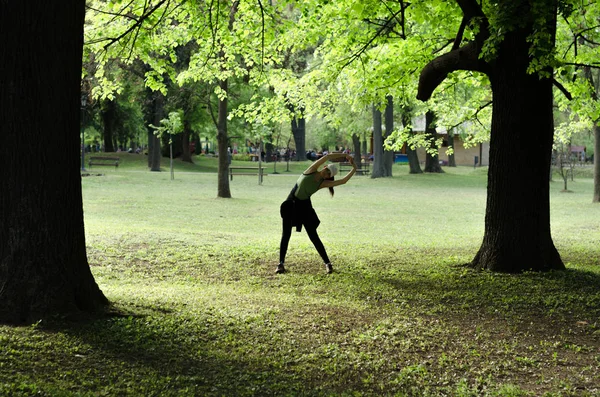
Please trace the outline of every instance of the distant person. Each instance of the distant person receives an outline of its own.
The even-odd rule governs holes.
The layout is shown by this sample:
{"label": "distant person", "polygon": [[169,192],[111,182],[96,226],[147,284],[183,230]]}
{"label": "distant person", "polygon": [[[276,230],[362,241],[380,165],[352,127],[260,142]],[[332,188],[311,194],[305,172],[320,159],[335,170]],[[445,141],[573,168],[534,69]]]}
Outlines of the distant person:
{"label": "distant person", "polygon": [[[319,237],[317,231],[320,222],[312,205],[310,197],[319,190],[323,188],[328,188],[333,198],[334,192],[333,187],[344,184],[356,173],[356,166],[352,157],[342,153],[331,153],[314,162],[300,177],[285,201],[281,204],[280,211],[282,219],[283,230],[280,245],[280,259],[275,273],[282,273],[286,271],[284,263],[293,226],[299,233],[304,226],[309,237],[324,262],[327,273],[332,273],[333,269],[324,246]],[[319,168],[329,160],[345,158],[354,167],[342,179],[335,181],[334,177],[338,172],[337,164],[326,164],[320,171]]]}

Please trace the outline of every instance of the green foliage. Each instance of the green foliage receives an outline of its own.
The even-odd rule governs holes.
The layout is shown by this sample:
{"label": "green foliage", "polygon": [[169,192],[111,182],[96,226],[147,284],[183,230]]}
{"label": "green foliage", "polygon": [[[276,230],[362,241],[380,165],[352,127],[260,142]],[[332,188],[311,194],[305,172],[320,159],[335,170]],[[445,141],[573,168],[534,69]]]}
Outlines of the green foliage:
{"label": "green foliage", "polygon": [[149,125],[149,127],[153,128],[157,136],[161,137],[166,133],[169,137],[169,143],[172,144],[172,135],[177,135],[183,131],[182,111],[169,112],[168,118],[160,120],[162,121],[160,126]]}
{"label": "green foliage", "polygon": [[[416,1],[412,3],[350,0],[259,3],[243,1],[236,3],[198,1],[179,3],[164,2],[150,15],[145,1],[90,2],[86,27],[86,59],[93,60],[85,75],[92,81],[95,98],[119,98],[123,91],[123,70],[136,69],[143,71],[144,85],[169,94],[169,109],[184,109],[183,120],[199,135],[213,138],[216,101],[228,96],[230,128],[236,139],[269,142],[275,139],[272,131],[289,124],[290,118],[301,116],[309,120],[307,143],[317,148],[348,145],[353,134],[358,134],[364,142],[371,123],[370,107],[374,104],[382,109],[387,95],[393,95],[397,115],[408,109],[415,118],[431,109],[437,114],[439,127],[459,131],[466,146],[489,140],[492,108],[489,83],[485,76],[464,72],[450,74],[426,105],[415,101],[419,73],[433,58],[450,50],[464,15],[456,1]],[[557,139],[567,143],[572,135],[588,130],[600,120],[600,106],[597,98],[598,88],[589,82],[592,75],[597,86],[600,76],[577,65],[597,65],[599,36],[595,26],[600,15],[599,2],[586,2],[538,0],[526,2],[513,0],[505,2],[480,1],[484,16],[470,20],[460,44],[466,44],[485,28],[489,34],[480,55],[486,62],[494,62],[500,44],[507,34],[531,25],[534,31],[528,38],[531,58],[528,71],[547,78],[553,69],[554,76],[575,99],[568,100],[556,89],[556,102],[564,116],[558,114]],[[436,152],[423,135],[410,133],[397,117],[397,129],[386,142],[398,150],[405,144]],[[220,89],[217,81],[229,80],[229,95]],[[142,21],[139,29],[135,27],[135,21]],[[172,99],[184,97],[187,103]]]}

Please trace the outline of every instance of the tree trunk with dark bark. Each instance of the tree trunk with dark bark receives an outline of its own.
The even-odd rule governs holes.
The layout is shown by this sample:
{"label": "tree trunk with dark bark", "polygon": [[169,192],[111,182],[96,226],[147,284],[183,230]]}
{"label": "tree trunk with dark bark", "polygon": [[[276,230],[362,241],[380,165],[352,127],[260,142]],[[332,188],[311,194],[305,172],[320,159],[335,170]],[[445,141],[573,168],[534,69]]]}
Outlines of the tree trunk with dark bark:
{"label": "tree trunk with dark bark", "polygon": [[[218,197],[223,198],[231,198],[231,195],[229,181],[229,156],[228,149],[229,141],[227,127],[228,101],[227,97],[219,99],[218,110],[217,130],[218,158]],[[228,93],[228,84],[227,80],[219,81],[219,86],[223,92]]]}
{"label": "tree trunk with dark bark", "polygon": [[[530,62],[530,38],[537,27],[544,23],[552,44],[556,26],[556,2],[550,1],[544,6],[534,8],[527,2],[505,4],[499,3],[505,18],[519,19],[520,24],[507,30],[497,48],[493,62],[487,62],[480,55],[486,39],[490,36],[489,25],[486,15],[476,1],[457,1],[465,17],[464,21],[478,20],[479,30],[474,39],[461,47],[458,39],[450,52],[437,57],[423,69],[419,80],[418,99],[428,100],[433,91],[453,70],[472,70],[488,74],[491,84],[494,103],[493,109],[489,161],[487,201],[483,242],[471,264],[474,268],[515,273],[528,270],[541,271],[565,268],[553,242],[550,227],[549,175],[554,128],[553,121],[553,111],[552,81],[537,74],[528,74],[527,69]],[[548,69],[544,72],[551,76],[552,70]]]}
{"label": "tree trunk with dark bark", "polygon": [[429,149],[435,149],[436,151],[434,155],[428,151],[426,153],[425,170],[423,171],[430,173],[443,173],[442,169],[439,162],[439,156],[437,150],[439,150],[435,142],[436,140],[436,130],[434,125],[435,119],[434,113],[431,111],[426,112],[426,131],[427,139],[430,145]]}
{"label": "tree trunk with dark bark", "polygon": [[600,203],[600,127],[600,120],[594,124],[594,157],[594,186],[593,203]]}
{"label": "tree trunk with dark bark", "polygon": [[[384,119],[386,130],[383,140],[384,145],[387,137],[391,135],[394,129],[393,108],[393,96],[386,96],[387,101],[386,106],[384,114]],[[392,169],[394,162],[394,152],[391,150],[386,150],[384,146],[384,165],[386,176],[391,177],[393,176]]]}
{"label": "tree trunk with dark bark", "polygon": [[[410,144],[406,144],[406,150],[409,167],[409,174],[418,174],[423,173],[422,168],[421,170],[420,164],[416,150],[411,148]],[[411,125],[411,112],[405,108],[402,113],[402,121],[404,126],[408,126]],[[409,133],[410,137],[414,134],[411,129]]]}
{"label": "tree trunk with dark bark", "polygon": [[361,143],[359,135],[355,133],[355,134],[352,135],[352,139],[354,151],[354,157],[358,169],[362,169],[362,160],[361,147]]}
{"label": "tree trunk with dark bark", "polygon": [[291,128],[296,150],[296,161],[302,161],[306,160],[306,134],[305,121],[301,114],[294,117],[291,122]]}
{"label": "tree trunk with dark bark", "polygon": [[[28,2],[22,1],[0,2],[0,60],[0,115],[3,143],[0,147],[0,163],[2,188],[0,192],[0,323],[26,323],[45,318],[81,312],[101,311],[108,303],[92,276],[86,254],[80,171],[80,91],[82,60],[84,1],[65,0],[60,2]],[[45,153],[54,153],[52,161],[45,161]],[[30,155],[23,161],[25,152]]]}
{"label": "tree trunk with dark bark", "polygon": [[155,134],[155,130],[148,126],[151,124],[155,126],[159,126],[161,121],[164,117],[164,96],[158,91],[152,91],[149,89],[146,90],[147,96],[145,114],[146,126],[148,133],[148,166],[152,172],[160,172],[161,160],[161,149],[160,138]]}
{"label": "tree trunk with dark bark", "polygon": [[[593,132],[594,136],[594,176],[593,203],[600,203],[600,160],[597,158],[600,154],[600,119],[594,120]],[[584,74],[589,83],[592,90],[592,99],[597,102],[599,100],[598,96],[598,92],[600,88],[600,73],[597,73],[595,79],[591,67],[587,66],[584,69]]]}
{"label": "tree trunk with dark bark", "polygon": [[384,161],[383,139],[382,124],[382,115],[380,110],[375,106],[373,106],[372,114],[373,114],[373,165],[371,174],[371,178],[375,178],[386,177],[386,171]]}
{"label": "tree trunk with dark bark", "polygon": [[189,163],[193,163],[192,156],[190,149],[190,139],[192,135],[191,126],[188,118],[184,116],[184,128],[182,132],[182,149],[181,160]]}
{"label": "tree trunk with dark bark", "polygon": [[488,192],[483,243],[472,263],[472,267],[504,272],[519,272],[525,270],[541,271],[555,269],[564,269],[564,265],[553,243],[550,229],[549,172],[554,131],[552,81],[527,73],[529,44],[527,31],[518,31],[507,34],[502,44],[496,63],[490,76],[494,101],[492,120],[488,180]]}
{"label": "tree trunk with dark bark", "polygon": [[413,149],[409,146],[407,146],[407,155],[409,166],[409,173],[412,174],[418,174],[423,173],[422,168],[421,170],[420,163],[418,157],[417,151]]}
{"label": "tree trunk with dark bark", "polygon": [[[448,146],[453,150],[455,149],[454,144],[455,144],[455,140],[453,131],[448,131]],[[453,154],[448,155],[448,166],[451,167],[456,167],[455,155]],[[478,160],[481,161],[481,160],[482,159]]]}
{"label": "tree trunk with dark bark", "polygon": [[116,101],[109,99],[103,99],[101,106],[101,117],[103,124],[103,132],[104,152],[115,152],[114,143],[115,129],[117,118]]}

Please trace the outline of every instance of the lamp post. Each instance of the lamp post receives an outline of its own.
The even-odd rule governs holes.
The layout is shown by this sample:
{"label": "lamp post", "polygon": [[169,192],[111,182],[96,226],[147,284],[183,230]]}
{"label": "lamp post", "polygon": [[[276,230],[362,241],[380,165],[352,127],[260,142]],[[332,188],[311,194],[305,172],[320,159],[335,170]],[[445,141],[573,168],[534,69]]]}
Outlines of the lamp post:
{"label": "lamp post", "polygon": [[84,122],[85,108],[87,104],[87,97],[85,93],[81,93],[81,118],[80,122],[81,126],[80,125],[81,131],[81,171],[86,171],[85,168],[85,142],[84,137],[85,127]]}

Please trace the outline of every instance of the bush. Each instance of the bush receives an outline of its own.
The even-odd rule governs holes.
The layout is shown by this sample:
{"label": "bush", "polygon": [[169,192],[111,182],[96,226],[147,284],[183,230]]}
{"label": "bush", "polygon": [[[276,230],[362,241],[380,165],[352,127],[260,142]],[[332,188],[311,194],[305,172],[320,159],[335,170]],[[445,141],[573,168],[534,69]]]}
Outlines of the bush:
{"label": "bush", "polygon": [[249,154],[233,154],[233,160],[246,161],[250,161],[251,159]]}

